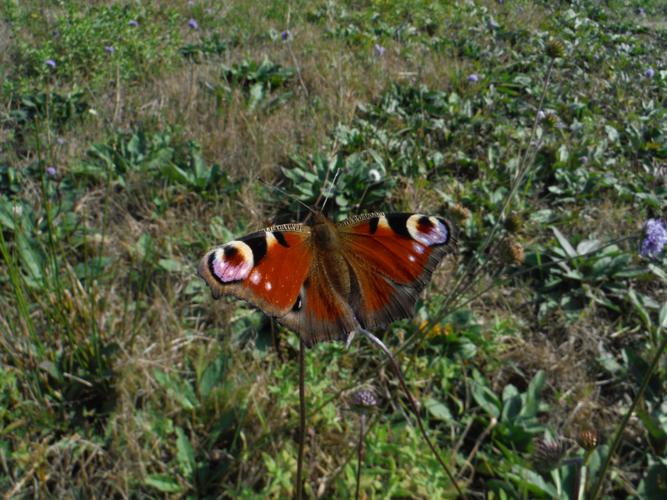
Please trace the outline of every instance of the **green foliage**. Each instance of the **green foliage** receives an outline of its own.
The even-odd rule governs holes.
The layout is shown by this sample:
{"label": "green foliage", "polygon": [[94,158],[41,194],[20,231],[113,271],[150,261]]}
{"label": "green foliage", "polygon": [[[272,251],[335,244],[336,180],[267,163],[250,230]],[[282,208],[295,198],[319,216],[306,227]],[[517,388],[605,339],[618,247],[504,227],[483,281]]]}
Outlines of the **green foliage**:
{"label": "green foliage", "polygon": [[231,98],[235,89],[240,89],[245,97],[248,109],[268,112],[283,105],[293,96],[294,92],[288,88],[293,81],[296,73],[295,68],[285,67],[274,63],[265,57],[260,63],[254,60],[246,60],[230,66],[222,65],[220,82],[205,84],[214,96],[218,107]]}
{"label": "green foliage", "polygon": [[[647,260],[636,255],[645,218],[665,219],[667,139],[665,6],[659,1],[561,2],[302,2],[266,5],[257,2],[101,5],[2,1],[5,39],[0,64],[0,331],[0,489],[10,497],[291,497],[295,491],[298,410],[296,338],[247,305],[234,299],[211,303],[209,290],[196,275],[196,262],[210,246],[237,238],[252,226],[304,211],[295,199],[318,209],[327,196],[327,209],[335,220],[364,211],[416,210],[452,218],[457,228],[456,256],[448,258],[419,302],[415,316],[378,332],[397,356],[429,433],[468,495],[486,492],[489,498],[577,498],[580,489],[587,498],[601,478],[605,497],[664,498],[667,469],[666,348],[667,252]],[[362,387],[376,390],[380,403],[368,410],[360,489],[364,497],[442,498],[455,495],[451,483],[423,443],[399,385],[380,354],[356,339],[349,350],[336,343],[317,345],[306,354],[307,441],[305,490],[309,497],[353,497],[356,485],[356,448],[361,416],[348,404],[349,394]],[[508,242],[526,259],[508,264],[500,248]],[[273,179],[282,188],[278,194],[255,180]],[[576,436],[580,427],[596,430],[585,443]]]}
{"label": "green foliage", "polygon": [[202,156],[200,148],[193,140],[182,143],[176,141],[171,132],[160,132],[152,134],[140,130],[133,133],[118,133],[108,143],[93,144],[88,152],[88,159],[71,169],[73,174],[96,181],[104,180],[125,185],[127,176],[134,173],[152,177],[154,179],[181,186],[199,192],[213,191],[217,189],[227,190],[230,185],[219,165],[208,166]]}
{"label": "green foliage", "polygon": [[[148,6],[139,8],[128,4],[91,7],[82,10],[77,6],[72,5],[58,15],[53,23],[47,22],[40,26],[44,32],[34,43],[19,42],[20,63],[25,76],[40,81],[60,80],[75,81],[79,79],[90,80],[94,86],[101,85],[103,81],[113,78],[132,80],[151,73],[170,62],[176,54],[176,48],[181,38],[175,27],[180,18],[175,12]],[[46,64],[47,59],[55,62],[55,68]]]}

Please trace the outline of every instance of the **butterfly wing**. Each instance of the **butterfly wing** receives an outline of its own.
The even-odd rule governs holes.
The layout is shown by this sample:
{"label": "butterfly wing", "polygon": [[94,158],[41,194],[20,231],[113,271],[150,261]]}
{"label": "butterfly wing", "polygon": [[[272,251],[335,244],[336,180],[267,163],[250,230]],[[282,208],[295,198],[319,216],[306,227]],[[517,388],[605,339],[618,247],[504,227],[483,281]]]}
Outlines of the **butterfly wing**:
{"label": "butterfly wing", "polygon": [[452,226],[443,218],[407,213],[382,214],[376,213],[351,218],[338,224],[342,245],[343,254],[348,262],[356,282],[350,300],[356,317],[363,327],[370,329],[381,327],[393,321],[411,316],[418,296],[428,283],[435,268],[453,244]]}
{"label": "butterfly wing", "polygon": [[251,234],[211,250],[201,259],[198,269],[199,274],[207,283],[216,299],[225,294],[233,295],[249,302],[258,307],[268,314],[279,318],[288,314],[292,309],[301,307],[300,290],[310,270],[313,254],[309,244],[310,227],[299,224],[287,224],[272,227]]}

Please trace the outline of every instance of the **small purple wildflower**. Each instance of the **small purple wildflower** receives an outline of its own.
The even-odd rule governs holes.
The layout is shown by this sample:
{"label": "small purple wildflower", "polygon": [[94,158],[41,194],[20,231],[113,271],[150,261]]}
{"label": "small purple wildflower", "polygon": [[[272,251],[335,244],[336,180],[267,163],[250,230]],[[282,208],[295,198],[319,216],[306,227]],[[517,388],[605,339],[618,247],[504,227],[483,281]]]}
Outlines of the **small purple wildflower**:
{"label": "small purple wildflower", "polygon": [[651,79],[655,76],[655,72],[653,68],[650,67],[645,70],[644,74],[646,78]]}
{"label": "small purple wildflower", "polygon": [[477,74],[473,73],[468,76],[467,81],[471,83],[476,83],[479,81],[479,77]]}
{"label": "small purple wildflower", "polygon": [[115,52],[115,48],[112,46],[105,46],[104,48],[105,52],[109,54],[113,54]]}
{"label": "small purple wildflower", "polygon": [[637,11],[639,15],[643,16],[647,13],[645,13],[645,9],[640,7]]}
{"label": "small purple wildflower", "polygon": [[582,165],[586,165],[588,163],[589,159],[587,156],[581,156],[580,158],[580,162]]}
{"label": "small purple wildflower", "polygon": [[188,20],[187,24],[190,28],[194,30],[198,30],[199,29],[199,25],[197,21],[193,18],[192,18]]}
{"label": "small purple wildflower", "polygon": [[64,145],[66,141],[65,140],[63,137],[58,136],[56,139],[57,144],[60,145]]}
{"label": "small purple wildflower", "polygon": [[375,44],[374,47],[375,54],[379,57],[383,57],[386,51],[386,50],[383,46],[379,44]]}
{"label": "small purple wildflower", "polygon": [[644,257],[655,258],[662,252],[667,242],[667,229],[664,223],[660,219],[650,218],[646,223],[644,227],[644,237],[640,247],[640,255]]}
{"label": "small purple wildflower", "polygon": [[286,30],[281,32],[281,39],[284,41],[290,40],[292,37],[291,32],[288,30]]}
{"label": "small purple wildflower", "polygon": [[134,20],[130,20],[129,22],[128,20],[128,26],[133,27],[138,27],[139,25],[138,21]]}
{"label": "small purple wildflower", "polygon": [[46,169],[47,176],[48,175],[52,177],[56,175],[57,171],[55,167],[51,166]]}
{"label": "small purple wildflower", "polygon": [[55,69],[56,67],[56,62],[52,59],[47,59],[45,62],[46,65],[52,69]]}
{"label": "small purple wildflower", "polygon": [[543,110],[539,110],[537,114],[537,119],[540,121],[544,120],[546,118],[546,114]]}

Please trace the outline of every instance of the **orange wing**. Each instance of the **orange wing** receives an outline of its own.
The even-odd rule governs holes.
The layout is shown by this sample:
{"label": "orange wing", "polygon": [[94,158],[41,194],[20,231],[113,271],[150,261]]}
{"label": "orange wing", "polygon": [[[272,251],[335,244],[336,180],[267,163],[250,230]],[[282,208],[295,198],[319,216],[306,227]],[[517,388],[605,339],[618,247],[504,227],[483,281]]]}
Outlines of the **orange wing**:
{"label": "orange wing", "polygon": [[361,325],[369,329],[381,327],[395,320],[412,316],[417,297],[428,283],[435,268],[453,244],[451,225],[443,218],[407,213],[371,214],[348,219],[338,225],[342,239],[343,253],[351,268],[356,279],[358,292],[351,300],[351,305]]}
{"label": "orange wing", "polygon": [[199,274],[207,282],[215,299],[225,294],[234,295],[255,305],[271,316],[283,317],[299,304],[302,286],[310,270],[312,259],[312,250],[308,244],[310,228],[299,224],[288,224],[273,227],[254,233],[211,250],[201,259],[198,269]]}

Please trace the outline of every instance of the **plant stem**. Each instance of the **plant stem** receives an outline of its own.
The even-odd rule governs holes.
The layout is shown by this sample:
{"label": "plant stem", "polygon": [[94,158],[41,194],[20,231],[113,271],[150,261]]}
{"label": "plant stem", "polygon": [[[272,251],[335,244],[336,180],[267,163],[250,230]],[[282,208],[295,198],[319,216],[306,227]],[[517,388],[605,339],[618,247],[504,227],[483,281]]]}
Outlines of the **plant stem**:
{"label": "plant stem", "polygon": [[366,415],[362,413],[360,416],[360,429],[358,447],[357,461],[356,482],[356,486],[355,499],[358,500],[360,493],[360,482],[364,445],[364,439],[365,427]]}
{"label": "plant stem", "polygon": [[[650,380],[658,365],[658,363],[667,346],[667,333],[666,333],[657,349],[652,361],[642,380],[639,391],[633,400],[630,406],[617,430],[602,467],[597,481],[589,497],[593,500],[597,499],[601,493],[602,485],[613,456],[620,443],[621,436],[640,399],[642,398]],[[662,328],[658,327],[658,335]]]}
{"label": "plant stem", "polygon": [[466,498],[456,481],[453,475],[443,460],[430,439],[423,425],[416,402],[406,385],[405,380],[399,365],[392,353],[381,340],[370,332],[364,329],[357,330],[363,334],[373,343],[381,349],[387,356],[399,380],[399,382],[408,399],[411,408],[416,418],[419,429],[423,437],[442,468],[446,473],[461,498]]}
{"label": "plant stem", "polygon": [[299,414],[300,418],[299,423],[299,444],[297,464],[296,491],[296,499],[301,500],[303,496],[303,482],[302,478],[303,472],[303,460],[305,440],[306,411],[305,394],[305,342],[300,337],[299,360],[299,397],[300,403]]}

